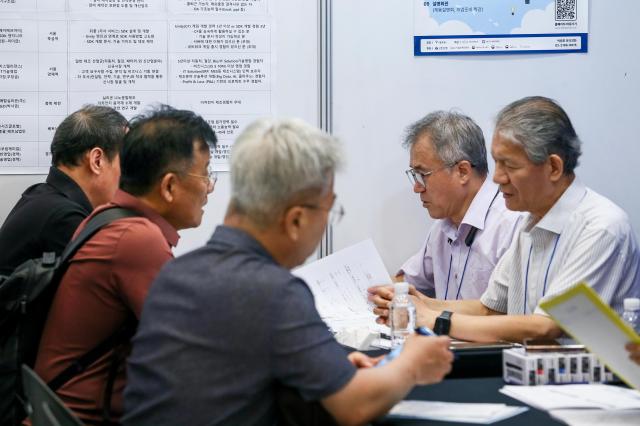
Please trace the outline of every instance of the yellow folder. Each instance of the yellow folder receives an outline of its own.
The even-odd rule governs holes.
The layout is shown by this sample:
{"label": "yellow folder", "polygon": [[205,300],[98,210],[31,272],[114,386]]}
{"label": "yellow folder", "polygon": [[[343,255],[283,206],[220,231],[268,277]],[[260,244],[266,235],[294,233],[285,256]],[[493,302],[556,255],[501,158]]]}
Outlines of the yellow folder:
{"label": "yellow folder", "polygon": [[565,332],[582,344],[622,380],[628,385],[640,390],[640,366],[629,359],[629,355],[623,346],[629,342],[640,342],[640,336],[626,323],[600,298],[598,294],[585,283],[581,283],[567,291],[539,304],[558,324]]}

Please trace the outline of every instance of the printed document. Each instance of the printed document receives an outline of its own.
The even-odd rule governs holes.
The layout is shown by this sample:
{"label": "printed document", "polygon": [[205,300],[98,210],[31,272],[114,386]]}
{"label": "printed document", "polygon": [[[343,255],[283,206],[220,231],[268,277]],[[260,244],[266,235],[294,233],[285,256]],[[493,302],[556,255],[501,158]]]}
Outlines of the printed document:
{"label": "printed document", "polygon": [[586,409],[590,408],[615,410],[640,409],[640,392],[622,387],[602,384],[568,384],[562,385],[518,386],[506,385],[499,389],[501,393],[542,410],[571,409],[579,408]]}
{"label": "printed document", "polygon": [[295,269],[293,274],[305,280],[314,295],[316,307],[321,317],[334,332],[338,333],[344,330],[357,330],[368,329],[372,331],[380,331],[380,327],[375,322],[375,316],[372,311],[373,307],[367,300],[367,288],[376,285],[392,284],[391,280],[382,260],[371,239],[368,239],[314,262]]}
{"label": "printed document", "polygon": [[493,423],[519,414],[528,410],[527,407],[508,406],[504,404],[478,403],[461,403],[447,402],[406,400],[399,403],[389,412],[388,417],[429,419],[431,420],[468,423],[487,424]]}

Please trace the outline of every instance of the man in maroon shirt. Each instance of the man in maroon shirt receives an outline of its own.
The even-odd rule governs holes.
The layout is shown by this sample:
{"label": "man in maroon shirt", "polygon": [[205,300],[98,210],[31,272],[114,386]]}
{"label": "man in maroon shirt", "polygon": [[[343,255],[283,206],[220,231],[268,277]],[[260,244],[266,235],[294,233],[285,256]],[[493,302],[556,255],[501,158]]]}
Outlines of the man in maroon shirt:
{"label": "man in maroon shirt", "polygon": [[[162,266],[173,257],[171,249],[178,241],[177,230],[199,226],[208,194],[213,191],[215,176],[210,170],[210,149],[215,147],[216,135],[206,121],[192,112],[162,106],[151,113],[133,119],[122,150],[120,188],[111,203],[97,208],[79,227],[76,235],[94,215],[110,207],[116,206],[135,211],[139,216],[120,219],[105,226],[81,248],[72,259],[56,293],[41,340],[35,370],[46,381],[50,381],[73,362],[117,332],[131,316],[139,318],[149,286]],[[114,353],[113,348],[84,371],[60,387],[56,393],[86,424],[103,423],[105,416],[117,423],[122,413],[122,394],[125,384],[125,362],[119,362],[110,402],[102,401]],[[128,352],[129,342],[117,348],[117,353]],[[111,405],[108,413],[103,412],[104,405]]]}

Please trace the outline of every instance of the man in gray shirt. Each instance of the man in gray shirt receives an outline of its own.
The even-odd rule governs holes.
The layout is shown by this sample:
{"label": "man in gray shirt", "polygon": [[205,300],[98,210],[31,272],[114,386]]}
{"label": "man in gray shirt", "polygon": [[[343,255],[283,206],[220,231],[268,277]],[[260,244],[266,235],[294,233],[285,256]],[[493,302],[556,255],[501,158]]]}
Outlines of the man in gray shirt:
{"label": "man in gray shirt", "polygon": [[385,413],[415,385],[438,382],[449,370],[452,359],[447,338],[416,336],[409,337],[399,358],[379,368],[371,368],[377,361],[357,352],[349,354],[335,341],[316,311],[312,294],[306,283],[288,272],[313,253],[328,223],[342,211],[336,204],[333,189],[334,172],[341,163],[339,145],[333,138],[301,122],[292,120],[277,122],[263,120],[250,125],[234,144],[231,162],[232,198],[223,226],[218,227],[207,245],[167,264],[151,287],[142,315],[128,369],[128,383],[125,393],[125,425],[199,424],[272,425],[278,419],[275,391],[281,386],[295,389],[307,401],[319,401],[338,422],[344,424],[361,424]]}

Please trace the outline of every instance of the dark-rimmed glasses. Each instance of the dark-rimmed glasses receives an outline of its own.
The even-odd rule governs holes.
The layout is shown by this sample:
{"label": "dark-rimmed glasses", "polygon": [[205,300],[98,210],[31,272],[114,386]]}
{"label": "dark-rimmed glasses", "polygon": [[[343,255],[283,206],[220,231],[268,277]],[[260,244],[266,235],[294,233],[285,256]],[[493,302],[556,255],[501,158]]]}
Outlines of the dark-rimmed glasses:
{"label": "dark-rimmed glasses", "polygon": [[[405,172],[412,186],[416,184],[422,187],[426,188],[428,178],[435,173],[442,170],[453,167],[459,163],[466,160],[460,160],[451,164],[429,171],[425,172],[412,168],[407,169]],[[475,167],[473,163],[470,163],[471,167]]]}

